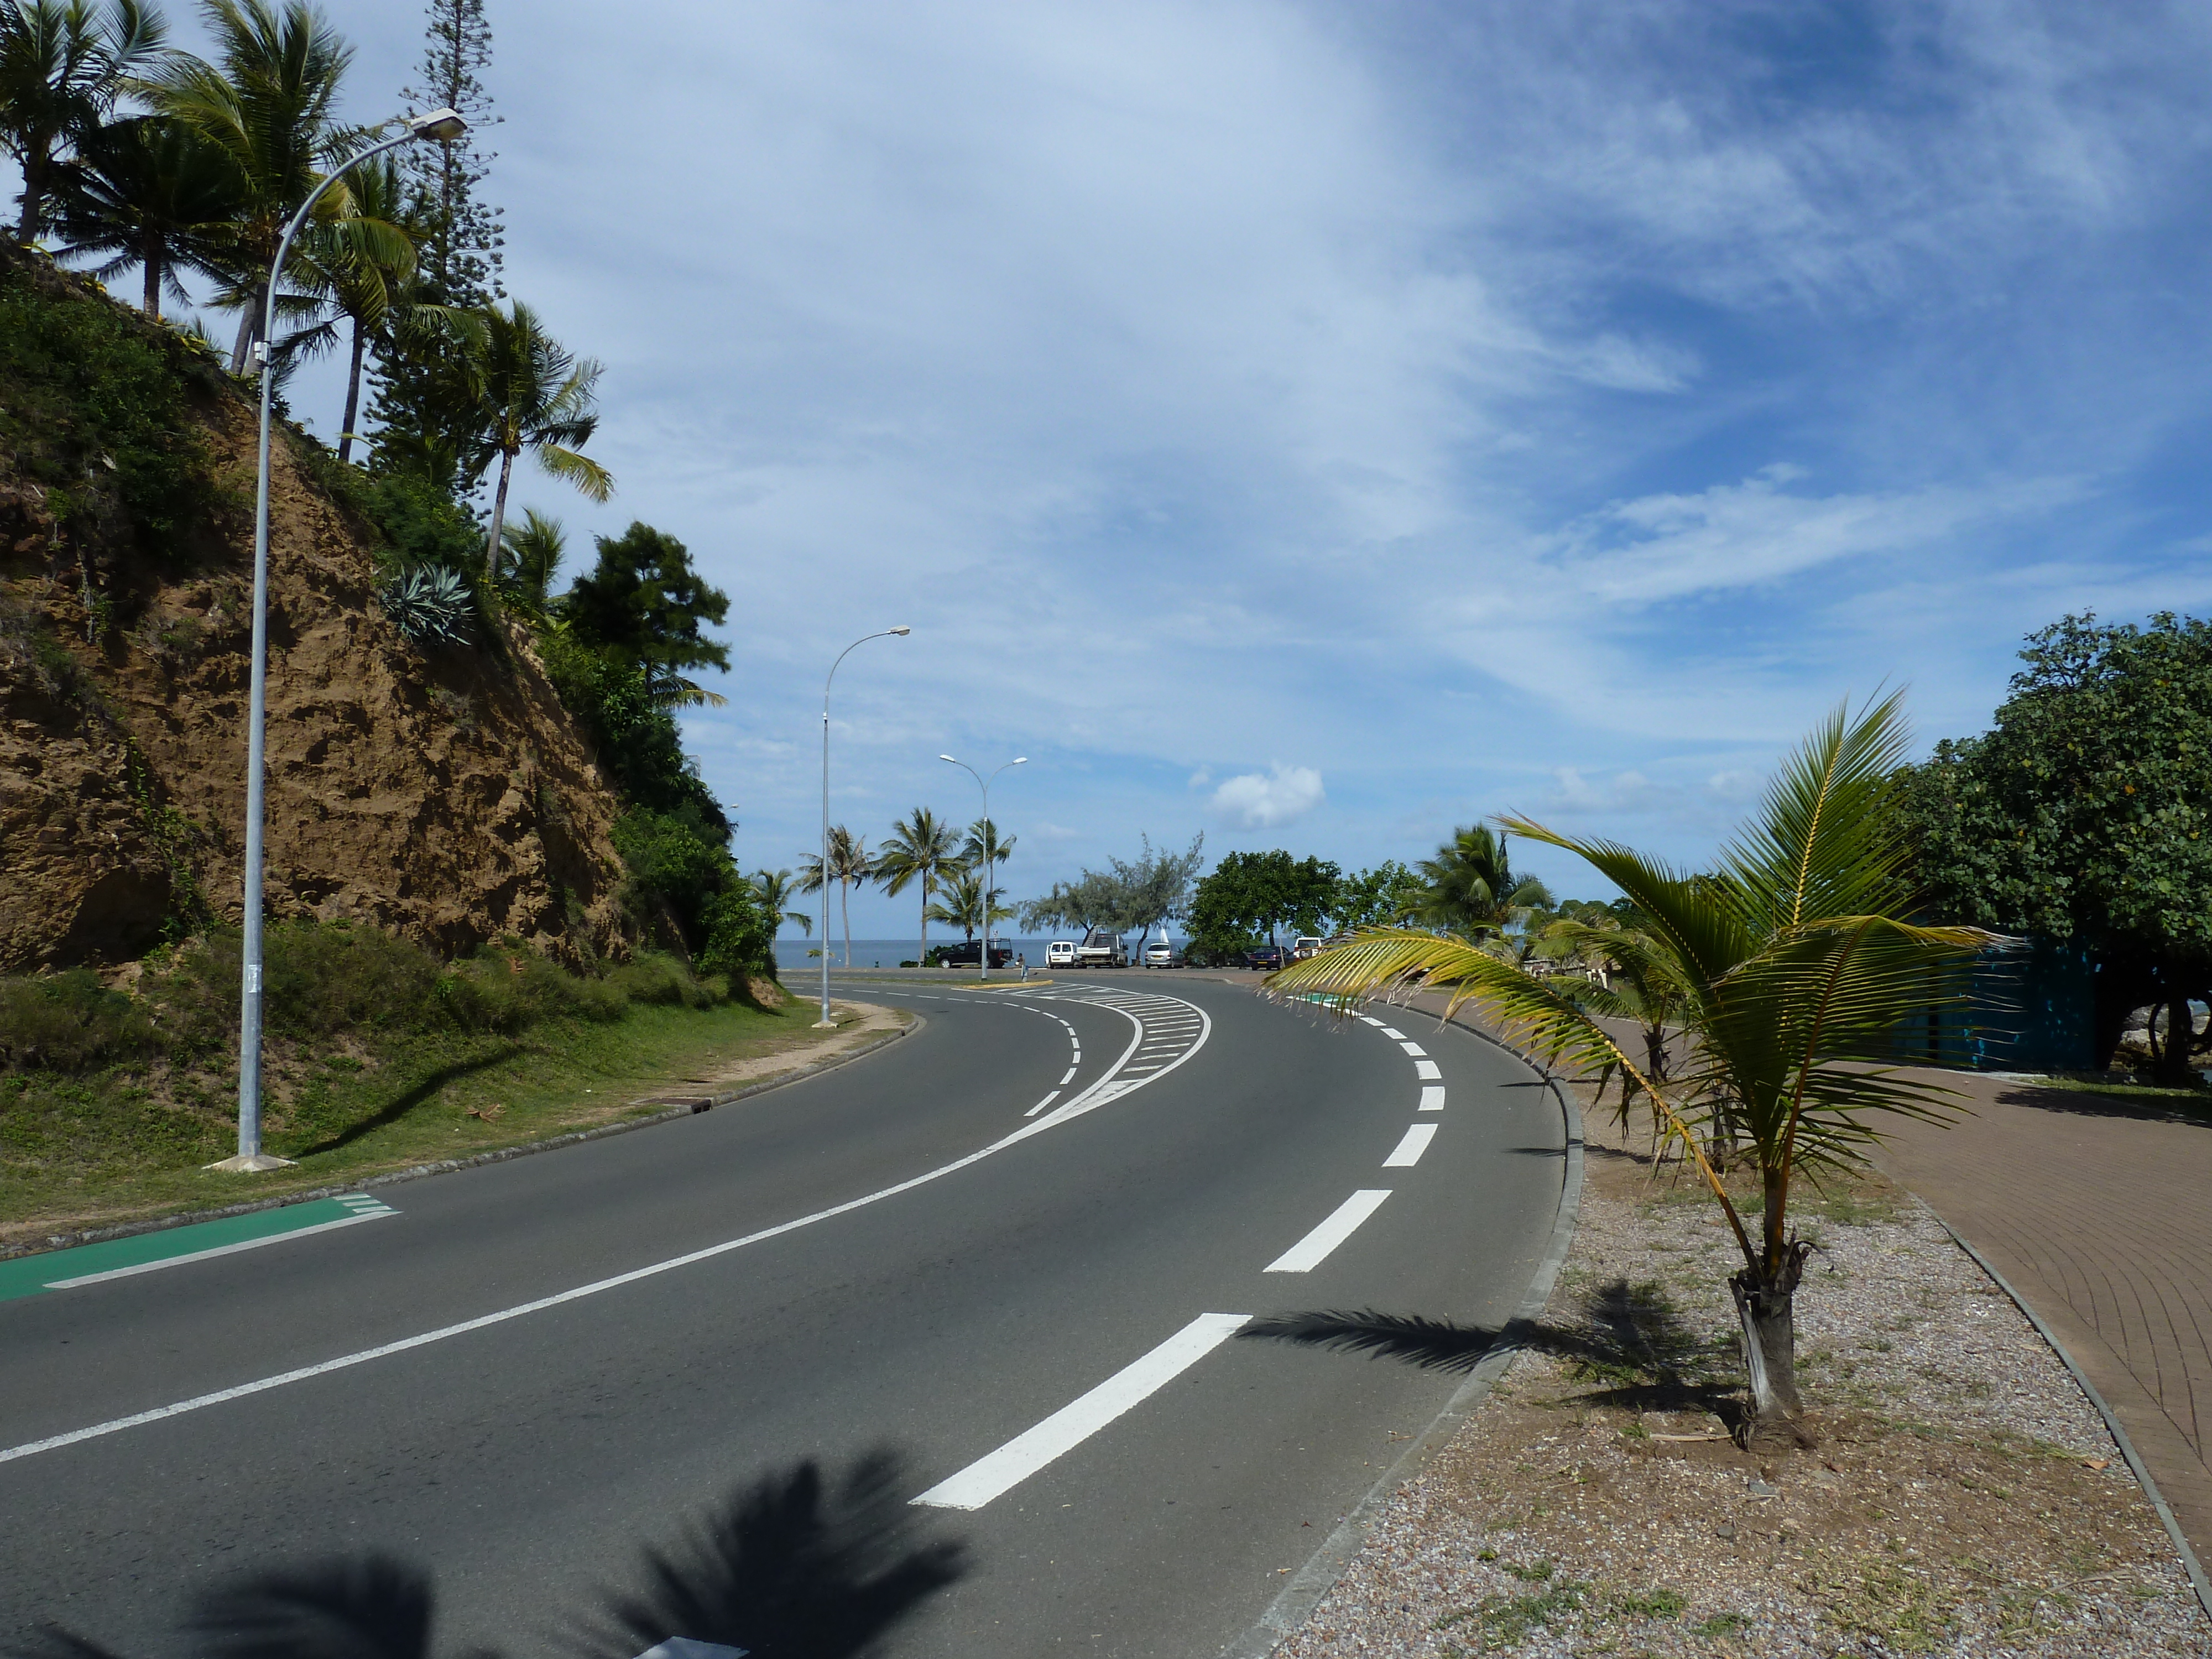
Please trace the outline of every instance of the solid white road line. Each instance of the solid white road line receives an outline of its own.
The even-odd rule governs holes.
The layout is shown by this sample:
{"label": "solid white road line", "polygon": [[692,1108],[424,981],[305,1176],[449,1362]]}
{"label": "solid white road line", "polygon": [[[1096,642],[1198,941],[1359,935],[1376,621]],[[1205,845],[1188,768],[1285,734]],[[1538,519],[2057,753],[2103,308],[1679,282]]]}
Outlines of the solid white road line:
{"label": "solid white road line", "polygon": [[1422,1087],[1419,1109],[1425,1112],[1441,1111],[1444,1106],[1447,1091],[1443,1086],[1432,1085]]}
{"label": "solid white road line", "polygon": [[1421,1122],[1407,1128],[1398,1145],[1384,1161],[1383,1168],[1413,1167],[1417,1164],[1437,1132],[1437,1125]]}
{"label": "solid white road line", "polygon": [[1157,1391],[1224,1341],[1253,1316],[1248,1314],[1205,1313],[1146,1355],[1012,1441],[911,1500],[914,1504],[969,1510],[978,1510],[1079,1444]]}
{"label": "solid white road line", "polygon": [[1416,1057],[1425,1056],[1425,1050],[1414,1042],[1403,1040],[1400,1044],[1402,1050],[1408,1054]]}
{"label": "solid white road line", "polygon": [[1331,1215],[1264,1270],[1269,1273],[1310,1273],[1382,1205],[1391,1194],[1390,1189],[1364,1189],[1356,1192]]}
{"label": "solid white road line", "polygon": [[74,1288],[141,1274],[289,1241],[397,1214],[397,1211],[380,1204],[374,1209],[360,1206],[354,1214],[340,1218],[207,1249],[48,1282],[45,1289]]}
{"label": "solid white road line", "polygon": [[1416,1073],[1419,1079],[1425,1080],[1440,1080],[1442,1073],[1435,1060],[1425,1058],[1416,1061]]}

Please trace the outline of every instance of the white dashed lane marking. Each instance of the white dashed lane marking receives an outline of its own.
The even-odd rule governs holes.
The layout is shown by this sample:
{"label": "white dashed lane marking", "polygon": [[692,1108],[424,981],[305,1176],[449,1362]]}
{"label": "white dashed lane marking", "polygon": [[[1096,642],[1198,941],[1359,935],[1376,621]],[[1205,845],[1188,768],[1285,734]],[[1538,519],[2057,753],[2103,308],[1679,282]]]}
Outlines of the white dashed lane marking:
{"label": "white dashed lane marking", "polygon": [[1444,1086],[1433,1085],[1422,1087],[1419,1109],[1425,1112],[1440,1111],[1443,1109],[1446,1095]]}
{"label": "white dashed lane marking", "polygon": [[1391,1189],[1364,1189],[1356,1192],[1324,1220],[1264,1270],[1269,1273],[1309,1273],[1322,1261],[1379,1208],[1391,1194]]}
{"label": "white dashed lane marking", "polygon": [[1409,1127],[1396,1146],[1382,1164],[1384,1168],[1409,1168],[1416,1165],[1437,1132],[1437,1126],[1427,1122]]}

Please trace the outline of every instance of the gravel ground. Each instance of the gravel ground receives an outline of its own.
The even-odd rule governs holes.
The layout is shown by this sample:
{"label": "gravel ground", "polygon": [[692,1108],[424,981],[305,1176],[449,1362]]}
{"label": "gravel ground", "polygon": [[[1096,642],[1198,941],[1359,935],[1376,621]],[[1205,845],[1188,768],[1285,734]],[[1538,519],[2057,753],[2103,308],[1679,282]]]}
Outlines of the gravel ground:
{"label": "gravel ground", "polygon": [[[1276,1653],[1283,1659],[1382,1654],[1886,1656],[1924,1654],[2113,1659],[2212,1655],[2212,1632],[2161,1527],[2088,1400],[2025,1318],[1911,1195],[1873,1182],[1805,1212],[1802,1229],[1820,1242],[1798,1300],[1801,1381],[1814,1413],[1816,1449],[1762,1461],[1724,1437],[1741,1377],[1725,1284],[1733,1249],[1711,1201],[1652,1176],[1635,1150],[1595,1132],[1580,1231],[1536,1348],[1523,1353],[1456,1439],[1398,1493],[1345,1578]],[[1347,1358],[1342,1363],[1437,1363],[1434,1348],[1399,1360]]]}

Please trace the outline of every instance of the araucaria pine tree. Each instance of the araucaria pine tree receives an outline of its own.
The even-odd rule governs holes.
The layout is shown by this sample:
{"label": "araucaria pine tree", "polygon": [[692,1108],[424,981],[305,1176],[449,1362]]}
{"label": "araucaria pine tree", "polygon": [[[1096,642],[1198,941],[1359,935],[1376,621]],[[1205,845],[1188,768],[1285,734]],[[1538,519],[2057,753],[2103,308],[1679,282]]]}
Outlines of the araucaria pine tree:
{"label": "araucaria pine tree", "polygon": [[482,0],[429,0],[427,47],[414,84],[403,90],[403,100],[418,112],[453,107],[469,122],[469,135],[457,143],[408,146],[406,165],[419,200],[426,231],[419,259],[426,300],[456,307],[480,307],[502,293],[503,210],[477,198],[477,190],[488,176],[494,155],[480,147],[477,137],[499,121],[480,76],[491,60],[491,34]]}

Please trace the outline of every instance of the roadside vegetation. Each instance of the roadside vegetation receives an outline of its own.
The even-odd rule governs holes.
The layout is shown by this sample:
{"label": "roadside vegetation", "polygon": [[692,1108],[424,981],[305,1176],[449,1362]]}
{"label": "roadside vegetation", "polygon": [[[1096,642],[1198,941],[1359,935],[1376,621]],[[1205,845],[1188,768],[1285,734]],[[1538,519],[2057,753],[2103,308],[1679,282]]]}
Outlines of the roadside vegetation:
{"label": "roadside vegetation", "polygon": [[[256,1182],[253,1198],[512,1144],[653,1109],[632,1103],[713,1067],[806,1041],[806,1021],[768,986],[695,973],[677,956],[648,952],[597,972],[575,973],[518,945],[492,945],[449,963],[373,927],[281,923],[267,932],[265,1115],[268,1148],[299,1165]],[[239,1198],[239,1188],[201,1170],[234,1146],[239,948],[235,934],[216,932],[147,958],[128,989],[107,986],[89,969],[0,981],[0,1241],[26,1243],[67,1218],[121,1216]]]}

